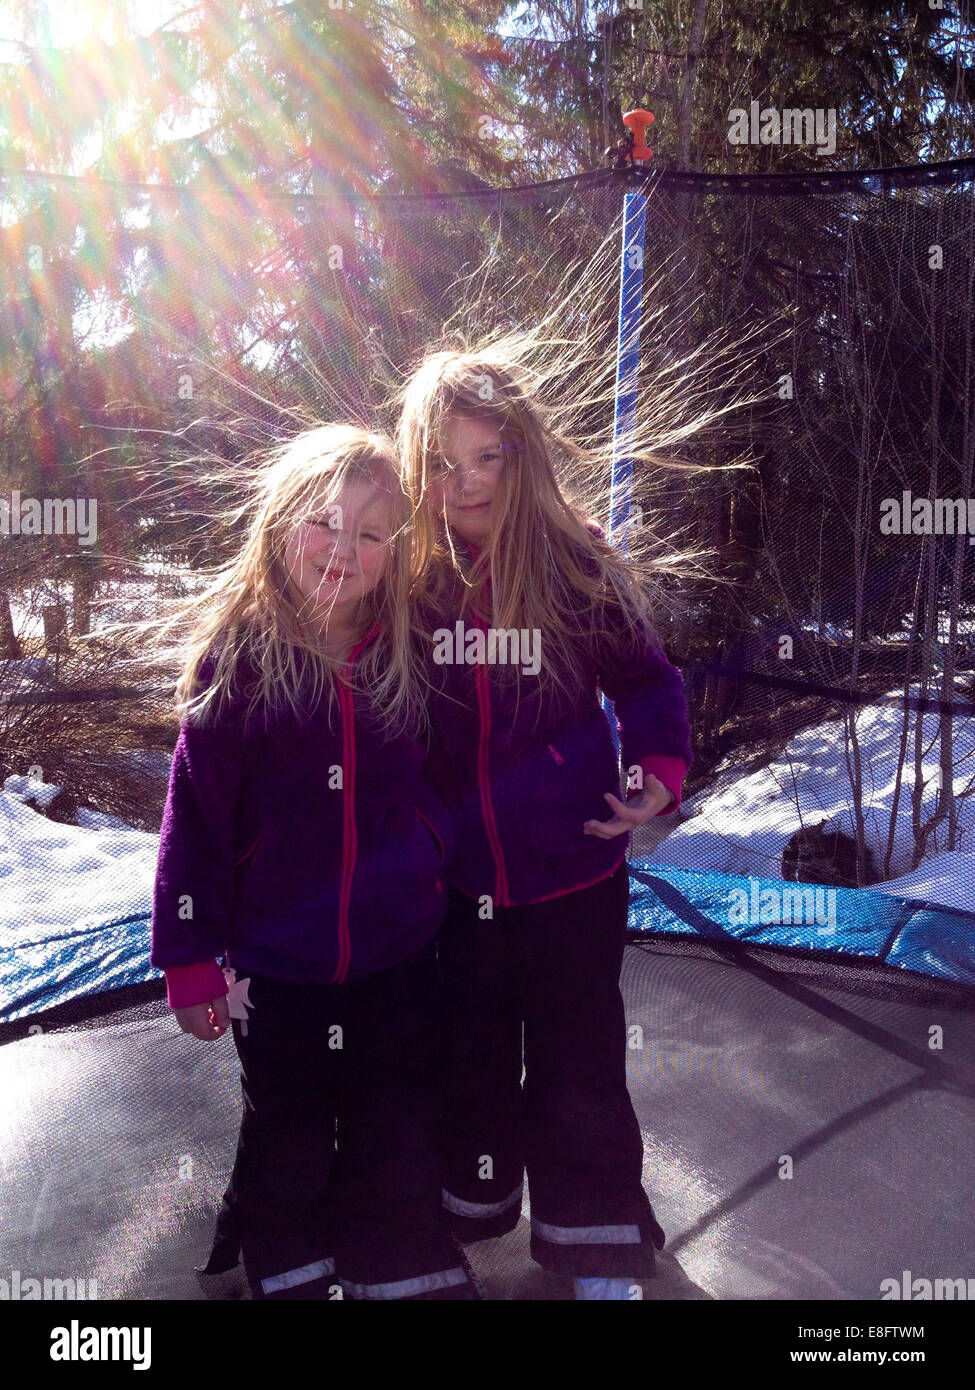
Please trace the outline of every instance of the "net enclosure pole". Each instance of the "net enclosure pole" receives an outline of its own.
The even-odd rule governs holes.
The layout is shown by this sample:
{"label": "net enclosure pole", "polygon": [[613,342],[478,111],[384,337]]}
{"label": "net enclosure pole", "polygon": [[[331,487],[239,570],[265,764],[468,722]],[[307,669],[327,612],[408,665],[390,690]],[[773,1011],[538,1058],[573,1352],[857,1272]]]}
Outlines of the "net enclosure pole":
{"label": "net enclosure pole", "polygon": [[[639,343],[641,323],[646,214],[646,199],[642,194],[630,192],[625,195],[622,235],[615,405],[608,539],[624,553],[628,554],[633,467],[630,451],[635,427],[639,360]],[[620,750],[617,722],[611,702],[603,695],[603,704],[618,755]]]}
{"label": "net enclosure pole", "polygon": [[633,465],[630,451],[635,427],[641,322],[646,213],[646,199],[641,193],[625,194],[621,261],[615,406],[609,525],[609,540],[628,554]]}

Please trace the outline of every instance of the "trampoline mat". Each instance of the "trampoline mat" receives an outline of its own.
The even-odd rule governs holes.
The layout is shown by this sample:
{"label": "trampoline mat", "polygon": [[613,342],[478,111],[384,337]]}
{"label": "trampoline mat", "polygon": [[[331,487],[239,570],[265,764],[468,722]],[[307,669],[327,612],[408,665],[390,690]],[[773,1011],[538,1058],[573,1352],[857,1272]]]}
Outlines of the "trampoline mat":
{"label": "trampoline mat", "polygon": [[[781,975],[760,964],[697,958],[641,945],[625,950],[622,981],[629,1035],[629,1087],[645,1139],[644,1182],[669,1241],[643,1291],[647,1299],[879,1299],[883,1280],[975,1278],[975,1012],[969,1007],[878,997],[793,971]],[[247,1297],[242,1268],[211,1279],[193,1273],[208,1252],[215,1214],[232,1165],[240,1107],[238,1061],[230,1038],[206,1045],[179,1033],[164,1000],[155,998],[123,1011],[26,1035],[26,1022],[0,1050],[1,1277],[96,1281],[98,1299],[226,1299]],[[540,1270],[529,1258],[527,1198],[522,1220],[509,1237],[468,1247],[470,1261],[488,1299],[570,1299],[571,1282]]]}

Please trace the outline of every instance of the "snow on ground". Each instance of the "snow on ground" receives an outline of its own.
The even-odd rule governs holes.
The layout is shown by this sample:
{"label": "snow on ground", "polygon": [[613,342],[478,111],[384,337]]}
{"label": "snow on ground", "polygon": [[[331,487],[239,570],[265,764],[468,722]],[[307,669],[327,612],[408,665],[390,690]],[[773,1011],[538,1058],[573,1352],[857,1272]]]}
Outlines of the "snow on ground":
{"label": "snow on ground", "polygon": [[91,811],[85,813],[90,829],[54,822],[23,803],[26,795],[46,805],[58,788],[19,776],[7,777],[0,795],[0,945],[22,948],[60,934],[79,933],[128,916],[150,913],[158,849],[158,836],[129,828],[121,822]]}
{"label": "snow on ground", "polygon": [[8,659],[0,662],[0,705],[11,699],[20,698],[31,691],[39,695],[53,680],[53,667],[47,658],[30,658],[26,659]]}
{"label": "snow on ground", "polygon": [[[802,630],[833,640],[853,642],[853,632],[850,627],[826,621],[807,620],[800,625]],[[959,609],[955,638],[963,640],[975,637],[975,607],[966,607],[963,603]],[[914,616],[910,611],[901,616],[898,630],[887,632],[882,640],[894,643],[901,642],[906,643],[910,638],[914,624]],[[950,613],[941,609],[937,615],[937,642],[946,643],[950,635]]]}
{"label": "snow on ground", "polygon": [[[781,854],[786,842],[800,826],[827,821],[827,827],[855,835],[842,720],[836,720],[799,732],[773,762],[759,771],[746,774],[726,766],[714,783],[683,803],[681,813],[691,815],[660,842],[652,856],[653,862],[694,870],[714,870],[746,876],[781,879]],[[911,873],[912,848],[910,786],[906,777],[902,779],[891,861],[891,873],[898,876],[875,889],[975,911],[975,717],[954,718],[953,786],[957,795],[970,785],[974,794],[959,804],[960,850],[944,851],[944,826],[929,840],[927,858]],[[902,710],[897,704],[864,707],[857,720],[863,771],[865,833],[879,871],[882,867],[892,808]],[[935,738],[937,715],[924,713],[925,776],[931,778],[922,807],[925,820],[934,811],[938,748]],[[916,711],[911,711],[907,756],[912,756]]]}
{"label": "snow on ground", "polygon": [[[96,631],[110,623],[144,618],[158,608],[160,582],[164,585],[175,577],[172,567],[161,562],[141,561],[143,574],[126,580],[101,584],[91,604],[91,630]],[[20,638],[34,638],[43,636],[42,606],[57,604],[66,605],[70,614],[72,587],[67,581],[46,580],[32,588],[11,594],[11,612],[15,631]],[[203,590],[210,581],[205,576],[180,572],[179,577],[184,584],[186,593]]]}
{"label": "snow on ground", "polygon": [[968,911],[975,911],[975,851],[947,851],[926,859],[916,870],[876,886],[876,890],[898,896],[955,907]]}

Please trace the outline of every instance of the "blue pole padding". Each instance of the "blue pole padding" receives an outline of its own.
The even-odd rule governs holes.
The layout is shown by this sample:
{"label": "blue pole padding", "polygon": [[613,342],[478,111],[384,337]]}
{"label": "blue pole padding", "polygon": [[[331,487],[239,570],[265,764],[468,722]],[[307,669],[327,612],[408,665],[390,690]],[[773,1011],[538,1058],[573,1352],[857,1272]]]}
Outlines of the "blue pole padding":
{"label": "blue pole padding", "polygon": [[[630,513],[633,467],[631,449],[636,417],[645,240],[646,200],[640,193],[627,193],[625,197],[622,241],[615,406],[609,525],[609,540],[625,554],[629,552]],[[603,704],[618,755],[620,750],[616,717],[610,701],[603,696]]]}
{"label": "blue pole padding", "polygon": [[620,285],[616,389],[610,505],[609,538],[626,554],[629,548],[629,529],[633,466],[630,452],[636,420],[636,415],[645,241],[646,198],[638,193],[627,193],[625,197]]}

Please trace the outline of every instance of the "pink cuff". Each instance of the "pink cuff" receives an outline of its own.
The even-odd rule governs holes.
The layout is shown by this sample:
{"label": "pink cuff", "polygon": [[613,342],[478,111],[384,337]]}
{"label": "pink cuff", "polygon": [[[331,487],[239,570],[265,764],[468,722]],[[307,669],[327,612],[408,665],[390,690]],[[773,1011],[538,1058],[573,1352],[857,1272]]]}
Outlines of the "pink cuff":
{"label": "pink cuff", "polygon": [[167,985],[168,1004],[171,1008],[178,1009],[209,1002],[228,993],[228,987],[222,970],[215,960],[183,966],[172,967],[164,969]]}
{"label": "pink cuff", "polygon": [[641,759],[639,764],[645,777],[649,774],[658,779],[671,793],[675,799],[661,810],[657,815],[670,815],[676,812],[681,804],[682,784],[687,771],[687,764],[683,758],[669,755],[655,754]]}

